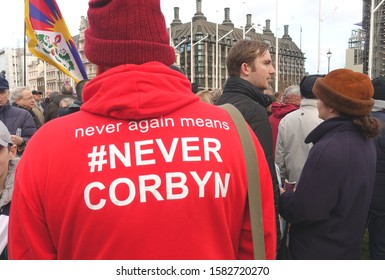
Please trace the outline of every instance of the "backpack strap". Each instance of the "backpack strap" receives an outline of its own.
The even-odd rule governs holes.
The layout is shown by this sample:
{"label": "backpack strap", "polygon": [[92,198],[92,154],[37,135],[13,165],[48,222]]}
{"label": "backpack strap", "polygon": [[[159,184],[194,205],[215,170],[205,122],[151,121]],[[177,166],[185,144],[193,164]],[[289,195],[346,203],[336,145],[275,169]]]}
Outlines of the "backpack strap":
{"label": "backpack strap", "polygon": [[237,108],[230,104],[225,104],[220,106],[228,112],[237,128],[238,134],[241,140],[246,164],[248,191],[248,195],[252,235],[254,254],[254,260],[265,260],[265,252],[264,235],[262,211],[259,171],[257,157],[252,138],[245,120]]}

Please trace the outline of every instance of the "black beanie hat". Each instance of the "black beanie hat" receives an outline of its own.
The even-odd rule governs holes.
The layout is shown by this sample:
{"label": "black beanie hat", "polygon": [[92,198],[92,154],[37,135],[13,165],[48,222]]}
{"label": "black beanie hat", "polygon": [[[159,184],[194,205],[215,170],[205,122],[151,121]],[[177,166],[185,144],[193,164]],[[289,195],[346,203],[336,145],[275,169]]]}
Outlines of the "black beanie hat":
{"label": "black beanie hat", "polygon": [[384,100],[385,102],[385,77],[381,76],[378,77],[372,80],[372,83],[374,88],[374,92],[373,99],[378,100]]}
{"label": "black beanie hat", "polygon": [[309,99],[317,99],[313,92],[313,87],[317,78],[323,77],[326,75],[319,75],[315,74],[315,75],[304,76],[301,81],[300,84],[300,92],[303,97]]}

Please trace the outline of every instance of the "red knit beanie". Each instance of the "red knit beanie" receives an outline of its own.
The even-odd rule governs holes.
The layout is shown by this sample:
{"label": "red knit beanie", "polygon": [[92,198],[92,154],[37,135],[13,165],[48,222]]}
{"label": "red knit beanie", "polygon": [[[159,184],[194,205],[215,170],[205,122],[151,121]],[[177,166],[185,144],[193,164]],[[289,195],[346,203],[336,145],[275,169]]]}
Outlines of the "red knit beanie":
{"label": "red knit beanie", "polygon": [[327,105],[341,113],[355,117],[361,117],[369,115],[374,104],[374,100],[372,98],[374,90],[370,78],[365,74],[346,69],[338,69],[329,73],[323,78],[318,78],[315,83],[313,89],[314,94]]}
{"label": "red knit beanie", "polygon": [[88,27],[85,32],[85,54],[89,61],[97,65],[113,67],[118,65],[127,64],[140,64],[151,61],[159,61],[169,66],[173,64],[175,60],[175,55],[174,48],[170,46],[169,41],[170,41],[165,22],[160,6],[160,0],[90,0],[88,12]]}

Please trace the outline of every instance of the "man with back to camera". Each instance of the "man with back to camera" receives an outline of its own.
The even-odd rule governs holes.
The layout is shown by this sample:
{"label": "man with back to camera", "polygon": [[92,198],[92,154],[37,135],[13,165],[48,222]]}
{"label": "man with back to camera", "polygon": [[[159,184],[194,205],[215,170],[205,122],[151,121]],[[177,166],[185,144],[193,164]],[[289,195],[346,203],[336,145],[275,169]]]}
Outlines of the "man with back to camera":
{"label": "man with back to camera", "polygon": [[323,121],[318,115],[317,104],[317,98],[313,92],[313,87],[317,79],[325,75],[310,75],[302,78],[300,84],[300,91],[302,98],[299,109],[288,114],[283,118],[279,124],[275,156],[275,161],[280,171],[280,176],[283,183],[286,180],[294,183],[298,182],[302,169],[313,143],[305,143],[304,141],[308,134]]}
{"label": "man with back to camera", "polygon": [[[247,194],[247,179],[241,143],[232,120],[224,109],[201,102],[191,91],[191,84],[183,74],[169,68],[175,61],[174,49],[169,45],[169,38],[158,0],[91,0],[89,4],[88,16],[89,26],[85,33],[85,53],[89,61],[97,65],[97,76],[88,83],[83,92],[83,104],[80,111],[48,122],[34,136],[19,165],[10,220],[10,259],[253,259],[253,254]],[[272,187],[268,167],[257,138],[253,137],[257,153],[261,183],[262,208],[266,258],[272,260],[275,256],[276,229]],[[63,165],[69,170],[77,170],[69,176],[63,176]],[[56,141],[42,142],[53,135],[57,136]],[[37,152],[44,142],[45,153]],[[35,164],[28,164],[33,159]]]}

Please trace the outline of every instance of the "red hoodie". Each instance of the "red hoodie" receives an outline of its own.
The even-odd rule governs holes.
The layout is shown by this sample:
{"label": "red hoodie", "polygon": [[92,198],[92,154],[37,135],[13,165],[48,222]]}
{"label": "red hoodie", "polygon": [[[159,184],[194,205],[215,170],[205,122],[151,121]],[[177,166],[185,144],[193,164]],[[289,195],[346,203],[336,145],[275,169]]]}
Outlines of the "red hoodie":
{"label": "red hoodie", "polygon": [[[251,259],[253,255],[247,199],[247,189],[244,158],[240,141],[229,115],[222,109],[202,102],[192,93],[189,81],[181,74],[160,63],[153,62],[140,65],[127,65],[116,67],[98,76],[86,85],[83,93],[84,103],[78,113],[55,119],[42,127],[30,141],[20,162],[15,183],[15,190],[11,212],[9,244],[11,259]],[[269,170],[261,147],[254,136],[260,171],[266,251],[267,259],[275,258],[276,236],[273,190]]]}
{"label": "red hoodie", "polygon": [[298,106],[290,103],[283,103],[273,102],[272,105],[272,113],[269,117],[269,121],[272,129],[273,143],[273,154],[275,155],[276,144],[278,132],[278,127],[281,120],[284,117],[291,112],[298,109],[299,105]]}

